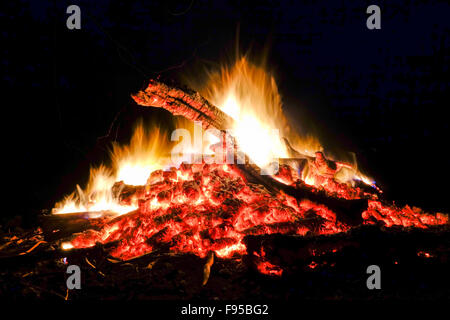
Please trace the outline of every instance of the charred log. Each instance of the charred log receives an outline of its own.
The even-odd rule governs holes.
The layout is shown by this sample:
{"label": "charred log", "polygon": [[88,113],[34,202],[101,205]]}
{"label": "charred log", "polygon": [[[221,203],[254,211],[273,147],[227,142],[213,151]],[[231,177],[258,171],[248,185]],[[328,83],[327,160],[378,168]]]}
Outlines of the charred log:
{"label": "charred log", "polygon": [[312,202],[324,205],[336,213],[338,219],[351,225],[359,225],[362,221],[361,213],[367,209],[368,205],[368,199],[360,199],[350,200],[330,197],[324,190],[318,190],[303,183],[298,183],[295,187],[281,183],[267,175],[261,175],[259,167],[248,165],[238,165],[248,180],[248,181],[260,184],[267,188],[270,193],[274,195],[281,191],[295,198],[299,201],[304,200],[308,200]]}
{"label": "charred log", "polygon": [[111,212],[77,212],[75,213],[44,215],[39,217],[41,229],[42,228],[45,240],[52,241],[67,237],[75,233],[90,229],[98,229],[115,214]]}
{"label": "charred log", "polygon": [[220,130],[227,130],[231,125],[234,120],[199,94],[199,93],[187,88],[182,89],[170,86],[155,80],[150,80],[149,84],[145,90],[139,92],[131,97],[140,105],[145,106],[159,107],[166,109],[174,115],[180,115],[192,121],[201,121],[204,129],[213,128]]}

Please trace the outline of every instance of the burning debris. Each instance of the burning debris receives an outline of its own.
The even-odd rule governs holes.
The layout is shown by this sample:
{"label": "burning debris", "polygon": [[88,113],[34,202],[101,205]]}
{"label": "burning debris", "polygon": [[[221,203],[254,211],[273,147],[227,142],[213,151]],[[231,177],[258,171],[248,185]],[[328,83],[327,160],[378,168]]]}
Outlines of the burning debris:
{"label": "burning debris", "polygon": [[[304,198],[295,198],[281,191],[274,194],[260,185],[248,182],[239,169],[233,166],[212,164],[186,165],[167,171],[156,171],[151,174],[145,187],[141,188],[122,186],[122,190],[133,189],[135,193],[126,193],[120,200],[125,205],[137,199],[139,206],[137,210],[117,217],[111,216],[104,223],[98,231],[90,229],[77,235],[64,245],[68,248],[82,248],[91,247],[98,243],[105,243],[117,242],[117,247],[109,253],[114,257],[126,260],[163,248],[179,253],[192,253],[204,258],[212,250],[220,257],[230,257],[234,254],[246,254],[246,248],[242,241],[246,235],[260,235],[277,233],[295,235],[315,235],[345,232],[356,225],[346,221],[346,217],[341,217],[328,207]],[[432,225],[444,224],[448,222],[446,215],[424,213],[419,209],[406,207],[402,209],[386,205],[379,200],[363,199],[367,204],[367,209],[358,213],[364,219],[361,223],[372,224],[383,221],[386,226],[411,226],[423,228]],[[354,200],[338,200],[349,204]]]}

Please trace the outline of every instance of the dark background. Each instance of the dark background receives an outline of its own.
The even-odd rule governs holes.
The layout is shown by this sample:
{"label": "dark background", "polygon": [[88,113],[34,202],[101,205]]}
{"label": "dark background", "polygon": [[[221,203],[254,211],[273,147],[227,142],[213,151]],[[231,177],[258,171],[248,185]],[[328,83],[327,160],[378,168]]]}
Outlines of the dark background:
{"label": "dark background", "polygon": [[[1,57],[2,101],[2,155],[5,160],[3,184],[7,187],[3,199],[6,206],[1,215],[3,221],[17,215],[31,220],[43,209],[49,209],[66,194],[87,180],[90,166],[108,162],[108,150],[113,140],[127,142],[137,118],[164,123],[170,116],[166,111],[140,108],[130,99],[130,94],[142,88],[150,77],[203,79],[205,68],[217,67],[233,58],[237,48],[258,60],[268,47],[268,65],[277,80],[286,111],[304,132],[317,135],[328,150],[341,150],[355,152],[363,171],[374,178],[386,192],[386,196],[400,204],[410,203],[431,210],[449,212],[448,189],[449,173],[447,153],[448,125],[447,117],[449,40],[449,4],[444,1],[227,1],[70,1],[10,1],[1,4]],[[382,30],[368,30],[366,8],[371,4],[380,5]],[[81,30],[68,30],[66,9],[72,3],[81,7]]]}

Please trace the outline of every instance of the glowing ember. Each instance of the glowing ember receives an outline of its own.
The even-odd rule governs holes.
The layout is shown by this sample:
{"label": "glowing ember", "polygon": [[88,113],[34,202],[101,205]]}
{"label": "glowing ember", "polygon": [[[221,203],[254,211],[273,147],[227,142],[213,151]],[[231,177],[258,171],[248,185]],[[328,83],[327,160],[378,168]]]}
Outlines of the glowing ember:
{"label": "glowing ember", "polygon": [[417,253],[418,256],[428,258],[433,257],[433,255],[428,252],[420,251],[418,252]]}
{"label": "glowing ember", "polygon": [[[305,213],[314,210],[325,220],[320,232],[326,233],[345,230],[337,221],[333,213],[320,206],[311,209],[312,204],[305,202],[299,206],[295,200],[286,195],[272,196],[260,186],[247,183],[236,168],[229,166],[224,170],[224,165],[184,165],[177,170],[154,172],[149,179],[148,191],[139,200],[139,208],[136,212],[113,219],[99,231],[90,230],[74,238],[70,243],[76,248],[93,246],[97,242],[105,243],[120,240],[120,244],[112,255],[119,258],[128,259],[152,251],[156,243],[158,247],[166,246],[177,252],[191,252],[203,257],[212,250],[220,257],[230,257],[234,253],[245,253],[245,246],[241,241],[246,234],[277,233],[305,234],[305,228],[300,220]],[[155,179],[158,175],[162,179]]]}
{"label": "glowing ember", "polygon": [[273,275],[280,276],[282,275],[283,271],[280,267],[274,265],[267,261],[263,261],[265,262],[260,262],[257,266],[258,270],[263,274]]}
{"label": "glowing ember", "polygon": [[[139,207],[136,211],[116,218],[112,218],[99,231],[91,230],[83,232],[65,244],[64,248],[81,248],[93,246],[97,243],[119,242],[117,246],[110,254],[114,257],[127,260],[151,252],[156,248],[166,248],[175,252],[192,253],[204,258],[209,251],[215,251],[218,256],[224,258],[247,252],[242,240],[245,235],[254,235],[275,233],[304,235],[308,232],[312,234],[332,234],[347,231],[350,227],[338,221],[335,213],[324,206],[307,200],[298,201],[290,196],[281,193],[274,196],[261,187],[247,182],[235,166],[228,165],[225,171],[223,165],[199,164],[201,165],[183,165],[178,169],[167,171],[156,171],[151,174],[146,185],[147,191],[138,199]],[[388,226],[396,225],[424,227],[431,225],[448,223],[448,217],[441,214],[432,215],[408,208],[400,209],[383,205],[379,202],[370,200],[368,209],[362,215],[367,222],[382,221]],[[320,220],[319,227],[308,222],[313,216]]]}
{"label": "glowing ember", "polygon": [[448,216],[440,213],[432,214],[425,213],[419,208],[415,207],[411,208],[407,205],[401,209],[394,206],[387,206],[378,201],[369,201],[369,208],[363,214],[364,219],[368,220],[368,223],[378,220],[378,221],[382,221],[389,227],[395,225],[400,225],[406,227],[412,227],[425,228],[430,225],[440,225],[448,223]]}
{"label": "glowing ember", "polygon": [[259,272],[263,274],[275,276],[281,276],[283,272],[283,269],[278,266],[275,265],[266,260],[266,254],[263,247],[262,249],[261,247],[261,251],[259,255],[256,251],[254,254],[258,258],[256,262],[256,266]]}

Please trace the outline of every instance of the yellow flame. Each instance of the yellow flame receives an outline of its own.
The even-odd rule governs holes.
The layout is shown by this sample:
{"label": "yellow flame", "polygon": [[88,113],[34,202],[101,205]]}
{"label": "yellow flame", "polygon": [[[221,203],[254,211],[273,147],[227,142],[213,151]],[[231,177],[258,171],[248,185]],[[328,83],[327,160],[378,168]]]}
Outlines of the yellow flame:
{"label": "yellow flame", "polygon": [[[232,67],[222,67],[219,72],[209,74],[210,79],[207,86],[202,92],[205,97],[235,120],[233,134],[242,150],[260,167],[264,167],[277,158],[294,157],[299,156],[285,145],[283,138],[287,139],[293,149],[303,155],[314,157],[316,151],[322,151],[323,147],[317,138],[311,135],[301,136],[287,119],[282,109],[282,100],[273,76],[265,68],[250,63],[245,56],[237,60]],[[353,169],[342,168],[335,177],[341,183],[352,183],[356,180],[360,180],[369,185],[373,185],[373,181],[358,170],[355,158],[353,164]],[[314,185],[315,181],[312,177],[305,175],[301,178],[308,184]],[[279,135],[274,134],[274,129],[279,131]]]}
{"label": "yellow flame", "polygon": [[[301,152],[312,154],[316,151],[321,149],[320,143],[314,138],[302,138],[292,130],[282,110],[282,102],[274,78],[263,68],[249,63],[245,56],[237,61],[232,68],[222,68],[219,72],[210,74],[209,84],[203,94],[211,101],[235,120],[233,133],[241,149],[261,168],[277,158],[284,158],[290,156],[282,138],[287,138],[295,148],[299,148]],[[279,135],[275,134],[278,129]]]}
{"label": "yellow flame", "polygon": [[111,156],[116,173],[116,181],[122,181],[128,185],[145,185],[151,172],[162,168],[164,164],[164,155],[170,151],[170,146],[167,142],[167,139],[162,131],[157,127],[152,128],[151,132],[146,132],[141,121],[135,129],[134,133],[128,146],[121,146],[118,144],[114,144]]}
{"label": "yellow flame", "polygon": [[[194,122],[187,119],[185,117],[177,116],[174,121],[176,128],[181,128],[185,129],[189,131],[191,135],[191,140],[190,147],[183,147],[182,150],[183,154],[187,155],[191,154],[212,155],[215,153],[210,147],[215,144],[219,143],[220,139],[214,135],[202,129],[201,134],[202,134],[201,139],[201,144],[198,148],[195,144]],[[199,128],[201,128],[201,124],[198,124]]]}
{"label": "yellow flame", "polygon": [[160,129],[155,126],[150,133],[145,131],[141,121],[137,126],[131,139],[129,145],[123,146],[114,143],[111,153],[111,157],[114,169],[110,169],[103,165],[98,168],[90,168],[89,182],[84,190],[78,185],[76,191],[66,197],[60,202],[56,203],[52,213],[57,214],[61,214],[79,212],[109,211],[119,214],[123,214],[137,209],[137,202],[130,205],[122,205],[113,192],[112,188],[116,182],[121,181],[129,185],[145,185],[151,172],[162,168],[164,163],[163,158],[165,150],[170,150],[170,146]]}
{"label": "yellow flame", "polygon": [[102,165],[98,168],[90,168],[90,174],[89,181],[85,190],[81,189],[79,185],[77,185],[77,191],[64,198],[64,200],[56,204],[53,210],[53,214],[61,214],[77,212],[98,211],[109,211],[121,214],[131,211],[137,208],[135,205],[125,206],[120,205],[118,201],[113,194],[112,189],[115,182],[115,178],[112,174],[111,170]]}
{"label": "yellow flame", "polygon": [[69,242],[65,242],[61,244],[62,249],[65,250],[69,250],[74,248],[74,246]]}

